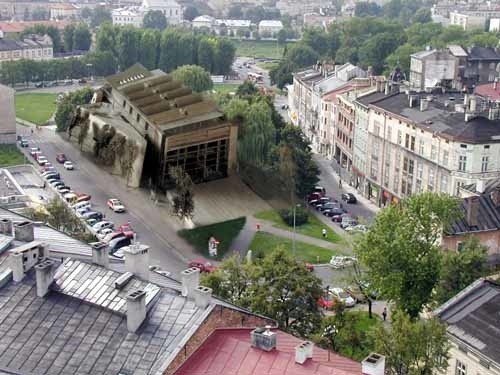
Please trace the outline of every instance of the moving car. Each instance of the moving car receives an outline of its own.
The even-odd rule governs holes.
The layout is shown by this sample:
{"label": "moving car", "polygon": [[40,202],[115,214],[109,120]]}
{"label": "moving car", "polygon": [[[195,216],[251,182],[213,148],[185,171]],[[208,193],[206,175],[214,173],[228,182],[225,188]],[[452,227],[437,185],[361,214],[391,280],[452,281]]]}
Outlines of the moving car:
{"label": "moving car", "polygon": [[188,267],[194,267],[200,269],[200,273],[201,272],[211,273],[216,271],[217,267],[213,266],[209,261],[203,260],[194,260],[190,262],[189,261]]}
{"label": "moving car", "polygon": [[66,170],[74,170],[74,166],[72,162],[70,161],[65,161],[63,165]]}
{"label": "moving car", "polygon": [[110,198],[109,200],[108,198],[107,204],[108,208],[112,210],[117,213],[122,213],[126,211],[125,207],[119,199],[114,198]]}
{"label": "moving car", "polygon": [[349,193],[343,193],[342,196],[341,195],[343,201],[346,201],[346,203],[353,204],[357,203],[357,198],[353,195],[355,194]]}
{"label": "moving car", "polygon": [[355,299],[344,290],[345,289],[339,288],[332,288],[331,290],[330,288],[330,293],[333,297],[341,302],[347,307],[353,307],[356,303]]}
{"label": "moving car", "polygon": [[59,153],[58,155],[57,153],[56,159],[59,163],[63,164],[67,159],[64,153]]}

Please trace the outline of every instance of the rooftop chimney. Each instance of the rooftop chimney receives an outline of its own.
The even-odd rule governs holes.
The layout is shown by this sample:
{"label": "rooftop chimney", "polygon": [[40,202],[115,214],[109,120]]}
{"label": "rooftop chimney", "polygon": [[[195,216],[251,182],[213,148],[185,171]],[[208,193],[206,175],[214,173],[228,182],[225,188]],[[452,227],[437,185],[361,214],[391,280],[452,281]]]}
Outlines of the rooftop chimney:
{"label": "rooftop chimney", "polygon": [[426,111],[428,108],[429,102],[428,100],[423,98],[422,100],[421,98],[420,105],[420,111]]}
{"label": "rooftop chimney", "polygon": [[376,353],[372,353],[362,361],[362,373],[366,375],[384,375],[385,371],[385,356]]}
{"label": "rooftop chimney", "polygon": [[137,331],[145,319],[146,317],[146,304],[145,300],[146,294],[143,290],[137,290],[130,293],[126,298],[127,302],[127,310],[126,314],[127,318],[127,328],[129,332],[133,333],[137,332]]}
{"label": "rooftop chimney", "polygon": [[277,336],[276,333],[271,331],[269,325],[264,328],[260,327],[255,329],[251,332],[251,346],[268,352],[276,348],[276,340]]}
{"label": "rooftop chimney", "polygon": [[53,280],[53,276],[54,268],[55,263],[51,259],[46,259],[41,262],[35,266],[36,276],[36,288],[38,297],[43,297],[49,292],[49,288]]}
{"label": "rooftop chimney", "polygon": [[192,267],[181,272],[182,291],[181,292],[182,296],[187,297],[192,297],[195,289],[199,286],[200,271],[197,267]]}
{"label": "rooftop chimney", "polygon": [[467,224],[471,227],[476,226],[478,225],[478,221],[479,201],[479,196],[473,196],[466,198],[466,220]]}
{"label": "rooftop chimney", "polygon": [[212,293],[212,289],[204,286],[197,286],[194,290],[193,292],[195,304],[198,308],[204,309],[209,305],[211,298]]}
{"label": "rooftop chimney", "polygon": [[8,219],[4,218],[0,219],[0,233],[7,236],[12,236],[12,227],[13,229],[12,221]]}
{"label": "rooftop chimney", "polygon": [[30,242],[34,240],[34,232],[33,223],[30,221],[25,221],[23,222],[18,222],[14,223],[14,235],[16,240],[26,242]]}
{"label": "rooftop chimney", "polygon": [[483,180],[477,180],[476,183],[476,192],[481,194],[484,193],[485,189],[485,181]]}
{"label": "rooftop chimney", "polygon": [[12,269],[13,275],[13,279],[15,282],[19,282],[23,280],[24,276],[24,270],[23,253],[21,252],[16,251],[10,253],[9,258],[10,268]]}
{"label": "rooftop chimney", "polygon": [[295,362],[299,364],[303,364],[308,360],[306,359],[311,359],[313,356],[313,350],[314,344],[310,341],[305,341],[295,347]]}
{"label": "rooftop chimney", "polygon": [[130,272],[144,280],[149,281],[150,272],[149,269],[149,247],[145,245],[137,243],[134,243],[129,246],[124,248],[125,260],[125,265],[126,271]]}
{"label": "rooftop chimney", "polygon": [[492,201],[496,208],[500,207],[500,186],[496,186],[490,193],[490,197]]}
{"label": "rooftop chimney", "polygon": [[102,266],[106,268],[109,266],[108,246],[106,243],[98,242],[91,246],[92,248],[92,262],[95,264]]}

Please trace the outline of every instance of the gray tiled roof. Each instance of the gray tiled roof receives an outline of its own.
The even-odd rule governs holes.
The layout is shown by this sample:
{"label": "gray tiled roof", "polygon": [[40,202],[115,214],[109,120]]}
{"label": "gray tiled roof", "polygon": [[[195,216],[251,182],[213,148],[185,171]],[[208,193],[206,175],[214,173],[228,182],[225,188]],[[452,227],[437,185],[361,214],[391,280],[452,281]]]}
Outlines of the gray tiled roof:
{"label": "gray tiled roof", "polygon": [[500,328],[498,322],[498,313],[500,310],[500,285],[496,282],[490,280],[480,279],[444,305],[436,311],[436,315],[444,322],[448,324],[448,332],[451,336],[475,349],[478,352],[500,365]]}
{"label": "gray tiled roof", "polygon": [[126,296],[131,292],[135,290],[142,290],[146,292],[146,305],[150,304],[160,292],[160,288],[156,285],[144,281],[134,277],[121,289],[115,288],[115,282],[122,275],[115,271],[77,260],[67,259],[59,268],[54,278],[54,290],[69,296],[77,298],[81,300],[122,314],[126,314]]}
{"label": "gray tiled roof", "polygon": [[165,361],[181,349],[181,345],[204,320],[214,306],[201,310],[191,301],[168,289],[161,289],[157,300],[149,312],[147,318],[137,333],[129,333],[127,329],[126,318],[122,315],[59,292],[51,292],[44,298],[37,297],[34,275],[31,271],[20,283],[11,282],[0,289],[0,367],[16,373],[57,374],[143,374],[156,373],[165,366]]}

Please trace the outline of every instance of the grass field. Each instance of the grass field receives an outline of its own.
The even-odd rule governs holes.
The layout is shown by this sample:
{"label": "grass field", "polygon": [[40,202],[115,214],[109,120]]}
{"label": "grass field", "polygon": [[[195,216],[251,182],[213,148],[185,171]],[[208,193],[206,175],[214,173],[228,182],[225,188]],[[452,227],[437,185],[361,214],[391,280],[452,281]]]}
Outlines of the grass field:
{"label": "grass field", "polygon": [[232,40],[236,47],[236,56],[247,57],[259,58],[280,59],[283,57],[284,47],[279,45],[276,41],[267,41],[245,40]]}
{"label": "grass field", "polygon": [[239,84],[214,84],[213,90],[220,94],[228,94],[232,92],[236,92],[236,91],[239,86]]}
{"label": "grass field", "polygon": [[[354,320],[353,326],[355,333],[360,336],[366,336],[369,331],[383,323],[378,316],[374,314],[372,319],[369,318],[367,311],[350,311],[345,313],[348,320],[350,318]],[[340,353],[357,361],[361,361],[374,349],[373,344],[370,339],[362,340],[361,345],[351,346],[344,346],[340,349]]]}
{"label": "grass field", "polygon": [[278,66],[280,64],[273,62],[258,62],[256,65],[262,69],[269,71]]}
{"label": "grass field", "polygon": [[[292,247],[292,240],[280,237],[264,232],[257,232],[252,241],[249,248],[256,254],[264,254],[274,250],[279,246],[281,246],[291,254],[293,250]],[[332,250],[297,241],[296,242],[296,257],[306,262],[315,263],[328,263],[332,256],[336,254],[336,252]]]}
{"label": "grass field", "polygon": [[239,233],[245,224],[246,218],[242,217],[237,219],[227,221],[210,225],[198,227],[190,230],[183,230],[179,231],[179,235],[184,238],[197,249],[197,251],[208,257],[208,240],[212,235],[220,242],[218,246],[218,255],[215,259],[221,259],[228,250],[233,240]]}
{"label": "grass field", "polygon": [[24,120],[41,125],[47,122],[56,110],[56,95],[47,93],[48,94],[19,94],[15,96],[16,106],[16,116]]}
{"label": "grass field", "polygon": [[[297,233],[324,240],[334,243],[338,243],[342,241],[342,237],[327,226],[325,225],[311,213],[309,216],[309,219],[307,223],[296,227],[296,231]],[[288,230],[293,232],[293,227],[287,225],[283,220],[277,211],[272,210],[256,213],[255,217],[259,219],[269,221],[273,223],[275,227]],[[327,237],[326,239],[322,237],[322,230],[324,227],[327,231]]]}
{"label": "grass field", "polygon": [[0,167],[5,167],[23,164],[25,163],[25,157],[18,149],[15,145],[0,145]]}

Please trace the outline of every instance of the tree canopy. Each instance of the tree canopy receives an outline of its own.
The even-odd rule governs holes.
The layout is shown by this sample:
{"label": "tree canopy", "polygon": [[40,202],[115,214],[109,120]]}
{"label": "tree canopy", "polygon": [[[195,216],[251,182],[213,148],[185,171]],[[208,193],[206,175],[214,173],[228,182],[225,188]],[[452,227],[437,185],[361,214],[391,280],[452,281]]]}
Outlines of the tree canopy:
{"label": "tree canopy", "polygon": [[417,317],[423,307],[432,301],[432,292],[439,282],[441,250],[438,242],[443,230],[459,215],[457,199],[444,194],[423,193],[406,198],[396,205],[390,205],[379,212],[369,232],[360,239],[356,246],[356,251],[362,263],[366,266],[369,280],[374,288],[380,291],[382,297],[394,301],[399,308],[405,311],[412,317]]}
{"label": "tree canopy", "polygon": [[164,14],[159,10],[150,10],[144,15],[143,22],[143,27],[152,29],[163,30],[167,27],[167,20]]}
{"label": "tree canopy", "polygon": [[194,92],[203,92],[209,90],[214,86],[209,73],[201,67],[196,65],[185,65],[178,68],[172,72],[173,77],[178,80],[184,83],[187,87],[191,88]]}

